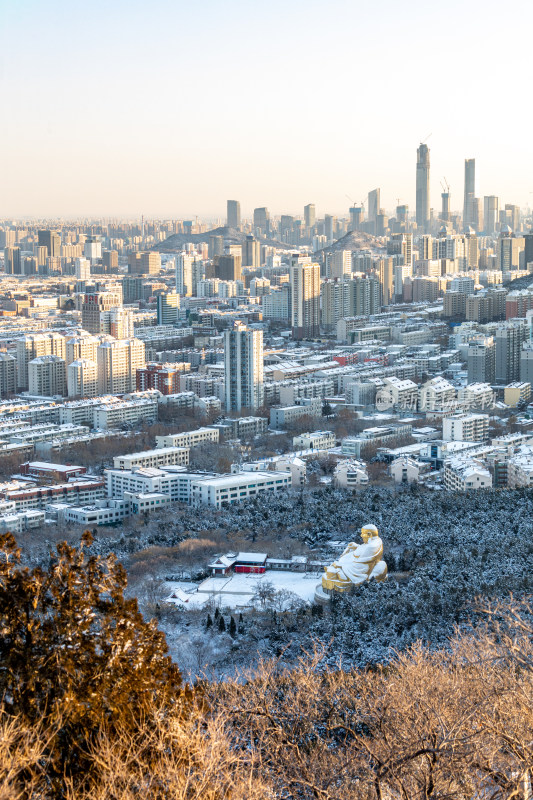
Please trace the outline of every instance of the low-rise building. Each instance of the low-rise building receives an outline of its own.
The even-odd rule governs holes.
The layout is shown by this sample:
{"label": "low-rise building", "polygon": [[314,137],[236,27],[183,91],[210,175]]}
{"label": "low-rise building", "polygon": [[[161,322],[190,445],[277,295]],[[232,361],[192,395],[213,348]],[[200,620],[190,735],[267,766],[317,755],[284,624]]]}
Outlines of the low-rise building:
{"label": "low-rise building", "polygon": [[27,509],[29,510],[0,515],[0,533],[4,533],[9,532],[13,534],[18,534],[26,530],[38,528],[44,525],[45,519],[45,512],[34,509]]}
{"label": "low-rise building", "polygon": [[326,450],[336,446],[336,439],[335,434],[331,431],[315,431],[302,434],[293,438],[293,448],[300,450],[305,450],[309,449],[316,450]]}
{"label": "low-rise building", "polygon": [[368,485],[369,479],[366,465],[362,462],[354,459],[339,461],[335,468],[333,475],[333,484],[339,488],[352,489]]}
{"label": "low-rise building", "polygon": [[78,505],[83,505],[104,498],[105,494],[105,482],[97,479],[93,480],[74,480],[67,483],[10,490],[3,492],[3,498],[14,503],[17,511],[35,508],[45,508],[48,503],[60,502]]}
{"label": "low-rise building", "polygon": [[224,504],[232,504],[256,496],[265,492],[275,492],[290,488],[292,484],[291,474],[287,472],[279,472],[269,471],[220,475],[196,480],[191,483],[191,503],[196,504],[205,504],[219,508]]}
{"label": "low-rise building", "polygon": [[533,446],[522,445],[516,454],[512,455],[507,461],[507,480],[509,488],[528,488],[533,487]]}
{"label": "low-rise building", "polygon": [[482,462],[474,459],[465,459],[456,458],[445,461],[444,465],[444,484],[446,489],[450,491],[459,491],[463,492],[472,490],[492,488],[493,482],[491,474]]}
{"label": "low-rise building", "polygon": [[531,384],[526,382],[520,382],[513,382],[507,385],[504,390],[504,400],[505,404],[511,407],[515,407],[523,403],[528,403],[531,397]]}
{"label": "low-rise building", "polygon": [[406,484],[417,483],[419,479],[421,468],[421,464],[414,459],[407,456],[403,456],[392,461],[389,468],[391,476],[392,476],[396,484]]}
{"label": "low-rise building", "polygon": [[418,402],[420,411],[429,411],[453,409],[456,399],[456,391],[452,384],[442,377],[435,377],[422,385],[418,391]]}
{"label": "low-rise building", "polygon": [[115,469],[124,469],[129,470],[141,467],[152,467],[161,468],[170,465],[176,465],[187,466],[189,462],[190,447],[177,447],[171,446],[169,447],[162,447],[151,450],[143,451],[115,457],[113,461],[113,465]]}
{"label": "low-rise building", "polygon": [[161,436],[156,436],[156,448],[179,447],[185,447],[190,448],[206,442],[219,443],[220,433],[218,429],[210,427],[201,427],[201,428],[191,431]]}
{"label": "low-rise building", "polygon": [[301,418],[305,416],[320,417],[322,412],[322,400],[319,398],[307,398],[303,397],[298,399],[295,405],[276,408],[272,408],[270,412],[270,423],[271,427],[276,429],[283,428]]}

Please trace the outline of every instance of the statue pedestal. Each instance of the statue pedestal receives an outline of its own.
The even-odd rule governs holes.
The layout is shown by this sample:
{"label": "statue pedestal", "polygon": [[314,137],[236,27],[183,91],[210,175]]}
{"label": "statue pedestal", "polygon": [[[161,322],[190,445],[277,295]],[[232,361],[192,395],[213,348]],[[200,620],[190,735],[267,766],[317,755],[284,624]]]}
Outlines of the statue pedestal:
{"label": "statue pedestal", "polygon": [[314,601],[317,603],[324,605],[330,602],[330,594],[325,592],[323,588],[321,583],[318,583],[315,590]]}

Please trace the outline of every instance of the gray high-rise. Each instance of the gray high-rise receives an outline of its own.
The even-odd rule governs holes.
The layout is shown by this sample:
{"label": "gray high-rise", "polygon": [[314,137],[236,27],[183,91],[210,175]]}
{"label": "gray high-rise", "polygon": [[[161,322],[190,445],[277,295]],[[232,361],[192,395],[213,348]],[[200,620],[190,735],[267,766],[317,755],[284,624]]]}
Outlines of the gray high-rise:
{"label": "gray high-rise", "polygon": [[378,188],[373,190],[368,193],[368,204],[367,208],[368,212],[368,222],[375,222],[379,213],[380,207],[380,189]]}
{"label": "gray high-rise", "polygon": [[475,159],[465,159],[464,197],[463,216],[463,226],[466,227],[474,224],[474,213],[475,183]]}
{"label": "gray high-rise", "polygon": [[240,202],[235,200],[227,200],[227,227],[239,229],[241,224],[241,215]]}
{"label": "gray high-rise", "polygon": [[484,232],[488,234],[492,234],[496,231],[499,220],[499,198],[496,196],[484,196]]}
{"label": "gray high-rise", "polygon": [[427,229],[429,224],[430,214],[430,160],[429,149],[426,144],[421,143],[417,151],[416,180],[416,223],[419,228],[423,229]]}

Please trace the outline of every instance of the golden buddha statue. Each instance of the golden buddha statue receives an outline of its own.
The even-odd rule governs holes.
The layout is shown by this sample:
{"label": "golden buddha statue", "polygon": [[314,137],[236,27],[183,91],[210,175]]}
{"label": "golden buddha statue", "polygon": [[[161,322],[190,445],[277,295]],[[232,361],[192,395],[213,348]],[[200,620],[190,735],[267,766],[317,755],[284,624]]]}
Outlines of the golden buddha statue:
{"label": "golden buddha statue", "polygon": [[361,531],[362,544],[350,542],[341,556],[325,569],[325,573],[316,591],[316,599],[324,601],[334,591],[345,592],[366,581],[374,579],[380,582],[385,580],[387,576],[387,564],[382,560],[383,550],[383,544],[375,525],[365,525]]}

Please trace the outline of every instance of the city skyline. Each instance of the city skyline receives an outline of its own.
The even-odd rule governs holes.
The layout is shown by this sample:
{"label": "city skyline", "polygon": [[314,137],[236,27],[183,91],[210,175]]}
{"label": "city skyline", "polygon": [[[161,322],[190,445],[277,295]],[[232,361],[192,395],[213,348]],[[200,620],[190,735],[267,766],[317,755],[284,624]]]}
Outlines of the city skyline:
{"label": "city skyline", "polygon": [[[224,218],[227,197],[239,199],[244,217],[250,217],[254,207],[264,206],[279,212],[300,213],[305,204],[316,203],[318,215],[348,213],[351,198],[358,203],[373,186],[382,188],[382,206],[392,210],[399,200],[415,212],[414,164],[417,146],[427,138],[431,154],[430,208],[440,209],[440,183],[445,175],[451,187],[451,209],[459,211],[463,203],[464,159],[476,158],[478,197],[494,195],[527,208],[532,197],[526,169],[532,150],[527,138],[518,136],[498,107],[519,107],[523,130],[531,114],[523,99],[519,79],[533,10],[523,2],[510,3],[520,22],[509,37],[501,36],[501,8],[494,2],[448,3],[446,15],[415,0],[406,11],[387,0],[372,8],[336,0],[325,11],[317,2],[272,2],[268,11],[233,0],[221,7],[209,0],[192,5],[156,0],[148,15],[141,3],[92,4],[90,16],[62,0],[53,0],[45,6],[32,0],[20,4],[6,4],[0,12],[2,56],[1,87],[10,118],[0,134],[4,165],[0,217],[130,216]],[[464,89],[465,66],[483,65],[489,56],[485,43],[499,41],[493,79]],[[445,71],[428,58],[427,68],[421,69],[418,43],[423,32],[430,36],[432,53],[442,50]],[[451,106],[441,102],[445,90]]]}

